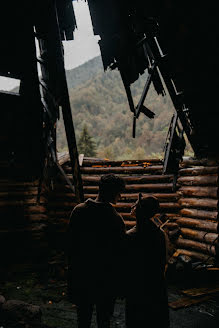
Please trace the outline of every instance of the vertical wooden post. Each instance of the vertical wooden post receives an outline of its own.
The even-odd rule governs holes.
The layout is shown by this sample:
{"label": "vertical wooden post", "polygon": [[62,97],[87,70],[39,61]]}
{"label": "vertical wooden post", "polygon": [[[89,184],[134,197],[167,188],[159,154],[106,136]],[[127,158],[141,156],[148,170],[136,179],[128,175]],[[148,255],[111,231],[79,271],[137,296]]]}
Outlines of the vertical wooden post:
{"label": "vertical wooden post", "polygon": [[[44,55],[46,58],[46,63],[45,67],[46,73],[46,78],[45,82],[48,86],[48,90],[51,92],[56,104],[55,109],[57,111],[59,105],[62,110],[65,129],[69,152],[72,170],[73,182],[75,189],[75,196],[78,203],[84,201],[83,187],[79,164],[77,147],[75,134],[72,116],[65,70],[63,48],[56,5],[56,0],[47,0],[46,4],[41,0],[41,5],[42,11],[40,14],[41,19],[37,23],[37,33],[42,36]],[[55,120],[59,114],[54,113]]]}

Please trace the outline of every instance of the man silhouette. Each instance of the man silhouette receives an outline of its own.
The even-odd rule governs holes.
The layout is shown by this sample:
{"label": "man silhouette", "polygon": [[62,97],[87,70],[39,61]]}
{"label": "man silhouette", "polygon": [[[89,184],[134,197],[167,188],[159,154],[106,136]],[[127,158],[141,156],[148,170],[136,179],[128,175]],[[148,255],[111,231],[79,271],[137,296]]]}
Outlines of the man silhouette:
{"label": "man silhouette", "polygon": [[68,289],[70,298],[73,303],[77,305],[78,328],[86,328],[90,327],[93,310],[95,304],[96,308],[97,323],[98,328],[108,328],[110,325],[110,320],[113,310],[115,297],[119,292],[119,279],[118,275],[121,256],[122,247],[125,236],[125,225],[123,220],[112,205],[116,203],[125,187],[124,180],[119,177],[112,174],[108,174],[101,177],[99,185],[99,193],[95,200],[89,199],[75,207],[72,212],[68,229],[68,262],[69,267],[68,274]]}

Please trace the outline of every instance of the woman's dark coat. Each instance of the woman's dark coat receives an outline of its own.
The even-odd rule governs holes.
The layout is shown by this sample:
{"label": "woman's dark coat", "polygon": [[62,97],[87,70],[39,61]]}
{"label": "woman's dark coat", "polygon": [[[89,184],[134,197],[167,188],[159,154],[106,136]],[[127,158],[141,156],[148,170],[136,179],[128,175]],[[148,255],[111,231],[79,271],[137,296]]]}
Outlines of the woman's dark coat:
{"label": "woman's dark coat", "polygon": [[146,327],[146,325],[156,327],[169,327],[169,317],[168,302],[165,278],[164,276],[166,260],[166,251],[165,238],[164,233],[150,220],[146,220],[139,230],[135,227],[127,232],[127,241],[129,258],[128,273],[129,281],[126,295],[127,297],[127,314],[127,327],[130,328]]}

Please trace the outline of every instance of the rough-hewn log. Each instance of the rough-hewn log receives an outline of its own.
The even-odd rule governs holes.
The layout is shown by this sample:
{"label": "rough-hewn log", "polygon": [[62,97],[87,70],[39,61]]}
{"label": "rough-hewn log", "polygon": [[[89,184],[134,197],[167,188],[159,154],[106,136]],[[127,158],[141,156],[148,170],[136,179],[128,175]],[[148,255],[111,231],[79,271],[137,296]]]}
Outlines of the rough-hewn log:
{"label": "rough-hewn log", "polygon": [[198,186],[205,185],[214,185],[216,186],[218,182],[218,175],[204,175],[202,176],[187,176],[179,177],[177,181],[178,184],[181,185],[189,185],[194,186],[194,185]]}
{"label": "rough-hewn log", "polygon": [[217,166],[213,167],[197,167],[180,169],[179,171],[179,175],[182,176],[186,175],[187,176],[195,176],[202,175],[215,174],[219,173],[219,167]]}
{"label": "rough-hewn log", "polygon": [[[150,173],[154,174],[159,172],[160,173],[162,172],[163,166],[159,165],[155,166],[141,167],[138,166],[131,167],[81,167],[81,173],[84,174],[93,174],[91,175],[100,174],[107,174],[111,173],[118,174],[139,174]],[[65,170],[66,173],[70,173],[70,168],[66,167]]]}
{"label": "rough-hewn log", "polygon": [[101,160],[93,161],[84,159],[83,164],[83,166],[102,165],[120,166],[139,165],[145,165],[158,164],[162,164],[163,162],[162,160],[158,159],[151,159],[133,160],[115,161]]}
{"label": "rough-hewn log", "polygon": [[[180,206],[176,203],[172,202],[170,204],[170,202],[168,203],[160,203],[160,208],[163,209],[178,209],[179,207]],[[118,210],[119,209],[129,209],[130,211],[132,204],[133,203],[117,203],[117,204],[113,206]]]}
{"label": "rough-hewn log", "polygon": [[23,191],[16,191],[12,190],[10,191],[1,191],[0,194],[0,199],[8,197],[7,198],[11,197],[9,198],[15,198],[17,199],[21,197],[31,197],[35,196],[36,197],[38,193],[38,188],[34,188],[33,190]]}
{"label": "rough-hewn log", "polygon": [[20,181],[9,180],[5,179],[0,179],[0,186],[3,187],[14,187],[18,186],[23,187],[37,187],[39,185],[39,181],[35,180],[37,181],[28,182]]}
{"label": "rough-hewn log", "polygon": [[207,243],[211,243],[215,242],[218,237],[218,235],[217,233],[213,233],[209,232],[196,230],[192,229],[186,228],[181,227],[180,230],[184,238],[188,239],[192,239],[200,241]]}
{"label": "rough-hewn log", "polygon": [[124,223],[125,221],[126,229],[128,230],[135,226],[136,225],[136,221],[129,221],[125,220]]}
{"label": "rough-hewn log", "polygon": [[184,157],[182,162],[181,163],[182,168],[184,166],[217,166],[219,165],[219,161],[218,160],[205,158],[206,159],[199,159]]}
{"label": "rough-hewn log", "polygon": [[181,254],[186,255],[192,258],[197,259],[201,261],[208,261],[209,263],[213,263],[214,259],[214,257],[208,257],[210,256],[199,252],[187,250],[188,249],[179,249],[181,248],[177,249],[177,253],[180,255]]}
{"label": "rough-hewn log", "polygon": [[193,218],[186,217],[178,217],[175,222],[180,226],[185,227],[189,227],[201,230],[212,232],[217,232],[217,227],[218,223],[205,220],[201,220]]}
{"label": "rough-hewn log", "polygon": [[[38,206],[38,203],[36,197],[32,198],[24,198],[20,200],[11,199],[11,198],[8,200],[0,200],[0,207],[3,206],[19,206],[34,205]],[[41,198],[40,200],[40,204],[42,205],[47,203],[47,200],[45,198]]]}
{"label": "rough-hewn log", "polygon": [[[176,193],[146,193],[142,192],[143,197],[152,196],[154,196],[158,198],[158,200],[163,202],[168,201],[177,201],[179,197],[180,196]],[[123,193],[125,194],[121,194],[121,199],[123,199],[129,201],[136,201],[138,197],[138,193],[128,193],[130,194]]]}
{"label": "rough-hewn log", "polygon": [[38,223],[39,222],[44,222],[48,220],[47,212],[46,214],[33,214],[32,213],[24,215],[24,218],[26,218],[26,220]]}
{"label": "rough-hewn log", "polygon": [[136,184],[130,185],[126,185],[126,186],[125,190],[128,191],[149,191],[149,192],[157,190],[162,191],[168,190],[169,191],[173,189],[173,184],[167,183],[164,183],[160,184],[139,184],[141,185]]}
{"label": "rough-hewn log", "polygon": [[4,229],[0,229],[0,234],[14,233],[18,233],[22,232],[26,233],[35,233],[44,232],[46,230],[47,226],[46,224],[39,224],[35,225],[31,224],[27,226],[29,227],[18,228],[14,227],[13,226],[13,230],[12,228]]}
{"label": "rough-hewn log", "polygon": [[204,210],[190,209],[185,208],[181,210],[180,211],[180,215],[185,216],[198,218],[202,219],[206,219],[217,220],[218,214],[218,212],[216,211],[208,211]]}
{"label": "rough-hewn log", "polygon": [[[90,159],[85,157],[82,165],[85,166],[101,165],[114,166],[129,165],[144,165],[159,164],[163,164],[163,160],[157,159],[151,159],[133,160],[113,161],[101,159]],[[63,157],[59,159],[59,164],[64,166],[69,166],[70,164],[69,155],[65,156],[63,156]]]}
{"label": "rough-hewn log", "polygon": [[187,248],[197,250],[201,252],[207,253],[207,254],[211,255],[215,255],[215,246],[207,244],[202,242],[203,243],[196,241],[182,238],[178,238],[175,243],[179,248]]}
{"label": "rough-hewn log", "polygon": [[[158,198],[159,201],[166,202],[173,201],[177,201],[179,197],[178,193],[143,193],[141,194],[145,197],[148,196],[152,196],[152,195]],[[73,193],[67,192],[66,193],[62,192],[57,192],[59,193],[50,194],[49,197],[49,202],[54,200],[62,202],[63,200],[67,200],[66,201],[70,199],[73,201],[75,200],[75,196]],[[134,202],[136,201],[138,197],[138,193],[127,193],[125,194],[121,194],[121,200],[124,201],[130,202]],[[97,193],[93,194],[84,194],[85,199],[91,198],[94,199],[97,197]]]}
{"label": "rough-hewn log", "polygon": [[[125,189],[127,193],[128,191],[131,192],[136,191],[134,192],[139,192],[150,191],[148,192],[155,191],[163,191],[168,190],[168,191],[172,190],[173,186],[173,185],[168,183],[165,183],[161,184],[140,184],[126,185]],[[99,186],[85,186],[83,187],[84,193],[98,193],[99,188],[97,187]]]}
{"label": "rough-hewn log", "polygon": [[218,196],[218,187],[212,187],[188,186],[181,186],[178,190],[179,195],[182,196],[191,196],[202,197],[217,198]]}
{"label": "rough-hewn log", "polygon": [[[128,184],[144,184],[150,182],[159,182],[157,183],[164,182],[170,182],[173,180],[173,176],[171,175],[146,175],[142,176],[125,176],[123,177],[124,181]],[[86,185],[90,185],[90,184],[94,185],[98,185],[98,184],[100,180],[100,176],[84,176],[86,175],[82,176],[83,184]],[[69,175],[67,175],[70,179],[71,181],[71,176]]]}
{"label": "rough-hewn log", "polygon": [[201,199],[195,198],[182,198],[178,201],[181,207],[190,207],[199,208],[201,207],[213,209],[217,209],[218,205],[218,200],[214,199],[205,198]]}
{"label": "rough-hewn log", "polygon": [[8,208],[10,205],[10,209],[14,206],[15,209],[18,208],[23,211],[24,215],[27,214],[32,214],[36,213],[40,214],[40,213],[44,214],[47,211],[45,206],[38,205],[32,206],[34,205],[26,206],[20,206],[21,204],[12,204],[8,205],[0,206],[0,213],[3,214],[4,214],[8,212]]}

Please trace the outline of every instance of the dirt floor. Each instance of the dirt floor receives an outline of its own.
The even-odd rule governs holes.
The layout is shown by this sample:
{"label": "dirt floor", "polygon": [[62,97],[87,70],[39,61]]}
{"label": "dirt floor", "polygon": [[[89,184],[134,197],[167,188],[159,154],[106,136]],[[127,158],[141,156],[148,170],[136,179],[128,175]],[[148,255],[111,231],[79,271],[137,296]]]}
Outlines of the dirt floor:
{"label": "dirt floor", "polygon": [[[171,328],[176,328],[219,327],[219,271],[211,273],[204,272],[192,275],[186,280],[182,277],[176,281],[168,282],[168,291],[170,308],[170,314]],[[41,282],[38,275],[34,273],[30,273],[23,276],[16,276],[9,281],[1,282],[0,289],[0,295],[4,295],[6,300],[14,299],[24,301],[28,303],[40,306],[42,311],[42,322],[46,327],[59,328],[77,328],[76,307],[68,302],[66,295],[66,280],[61,280],[49,279],[47,284]],[[112,324],[112,328],[118,327],[125,328],[124,315],[124,300],[118,299],[116,303]],[[196,288],[202,295],[193,297],[183,294],[184,291],[192,288]],[[96,327],[94,314],[93,319],[92,328]],[[197,304],[191,304],[191,300],[197,302]],[[0,327],[3,327],[0,319]],[[203,287],[206,288],[203,293]]]}

